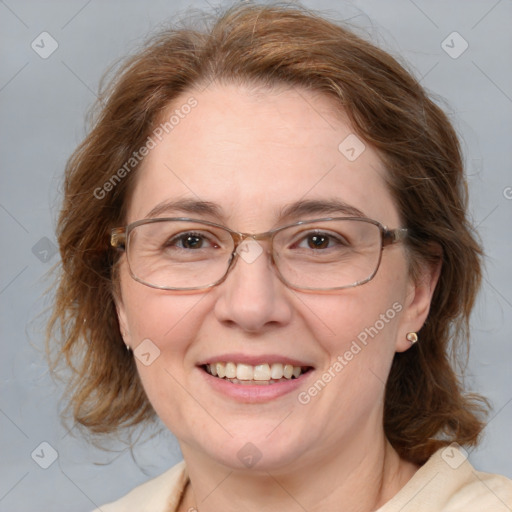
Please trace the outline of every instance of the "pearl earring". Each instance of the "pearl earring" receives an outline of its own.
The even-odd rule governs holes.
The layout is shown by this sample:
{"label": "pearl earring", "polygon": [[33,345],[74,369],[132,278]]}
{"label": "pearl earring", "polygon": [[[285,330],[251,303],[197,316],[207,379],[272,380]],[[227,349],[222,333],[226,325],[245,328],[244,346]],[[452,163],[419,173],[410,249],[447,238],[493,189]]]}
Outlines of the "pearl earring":
{"label": "pearl earring", "polygon": [[418,341],[418,337],[416,332],[410,332],[406,334],[406,339],[412,344],[416,343]]}
{"label": "pearl earring", "polygon": [[124,341],[127,335],[127,333],[125,332],[121,332],[124,343],[127,351],[129,352],[131,349],[131,347]]}

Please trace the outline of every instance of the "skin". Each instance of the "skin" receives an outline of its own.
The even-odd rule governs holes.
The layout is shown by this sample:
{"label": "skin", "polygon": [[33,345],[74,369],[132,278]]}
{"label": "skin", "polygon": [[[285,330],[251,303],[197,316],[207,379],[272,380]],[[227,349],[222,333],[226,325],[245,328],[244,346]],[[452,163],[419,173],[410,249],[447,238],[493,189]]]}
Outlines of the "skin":
{"label": "skin", "polygon": [[[364,285],[340,291],[308,293],[290,289],[279,280],[265,253],[249,265],[240,259],[223,283],[207,291],[182,293],[152,289],[130,278],[125,260],[120,272],[121,292],[117,305],[121,328],[126,342],[134,349],[147,337],[160,349],[160,356],[148,367],[137,361],[139,373],[149,399],[163,422],[178,438],[191,480],[179,509],[198,508],[201,512],[219,510],[276,511],[374,510],[390,499],[411,477],[418,468],[399,457],[386,440],[382,427],[384,386],[395,352],[411,349],[405,334],[419,330],[426,319],[438,272],[427,267],[416,284],[408,276],[406,255],[402,243],[384,249],[381,265],[374,279]],[[399,215],[384,181],[385,170],[377,154],[370,146],[353,162],[346,160],[337,147],[353,130],[345,119],[335,116],[331,99],[308,91],[283,88],[267,89],[215,84],[204,90],[187,91],[170,106],[170,112],[193,95],[199,104],[147,155],[140,169],[129,205],[127,223],[146,217],[152,208],[164,201],[180,199],[205,200],[219,204],[223,213],[221,218],[175,211],[160,216],[188,216],[214,221],[242,232],[263,232],[279,225],[279,209],[301,199],[339,199],[357,208],[367,216],[391,228],[400,227]],[[310,362],[316,369],[299,391],[304,391],[347,350],[360,332],[373,324],[396,302],[403,308],[306,406],[298,402],[295,392],[262,404],[241,403],[215,393],[204,381],[196,364],[205,358],[227,352],[240,352],[254,355],[275,353]],[[236,454],[248,441],[255,445],[263,457],[248,470]]]}

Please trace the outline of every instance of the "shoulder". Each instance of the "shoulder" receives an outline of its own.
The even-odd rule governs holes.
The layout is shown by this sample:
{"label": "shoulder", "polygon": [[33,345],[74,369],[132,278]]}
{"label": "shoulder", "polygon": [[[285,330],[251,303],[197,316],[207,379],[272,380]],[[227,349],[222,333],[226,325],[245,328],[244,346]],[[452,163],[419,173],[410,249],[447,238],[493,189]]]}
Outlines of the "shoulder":
{"label": "shoulder", "polygon": [[391,500],[378,510],[378,512],[480,512],[486,511],[499,512],[510,512],[512,508],[512,481],[504,476],[476,471],[466,458],[466,453],[454,445],[437,451],[417,472],[405,486]]}
{"label": "shoulder", "polygon": [[446,509],[449,510],[469,512],[476,511],[480,512],[486,510],[500,512],[507,512],[512,510],[512,480],[500,475],[481,472],[473,470],[460,488],[454,493],[447,503]]}
{"label": "shoulder", "polygon": [[185,463],[186,462],[182,461],[162,474],[135,488],[117,501],[103,505],[93,512],[166,512],[175,510],[188,479]]}

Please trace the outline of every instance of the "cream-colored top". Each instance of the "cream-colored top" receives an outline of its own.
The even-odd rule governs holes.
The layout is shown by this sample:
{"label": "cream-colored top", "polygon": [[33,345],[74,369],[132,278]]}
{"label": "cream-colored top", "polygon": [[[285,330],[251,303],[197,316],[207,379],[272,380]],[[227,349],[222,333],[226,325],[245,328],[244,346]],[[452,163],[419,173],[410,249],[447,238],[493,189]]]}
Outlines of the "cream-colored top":
{"label": "cream-colored top", "polygon": [[[503,476],[476,471],[467,460],[463,461],[452,448],[437,451],[415,474],[409,481],[393,498],[375,512],[512,512],[512,480]],[[188,481],[188,477],[185,462],[182,461],[161,475],[137,487],[117,501],[101,507],[94,512],[175,512]]]}

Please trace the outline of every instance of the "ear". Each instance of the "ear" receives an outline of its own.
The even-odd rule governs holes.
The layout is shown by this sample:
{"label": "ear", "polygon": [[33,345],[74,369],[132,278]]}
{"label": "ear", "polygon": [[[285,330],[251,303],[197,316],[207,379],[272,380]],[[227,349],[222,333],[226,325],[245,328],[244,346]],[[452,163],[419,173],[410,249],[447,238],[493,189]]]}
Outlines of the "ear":
{"label": "ear", "polygon": [[114,298],[120,331],[124,342],[127,346],[131,348],[131,337],[127,315],[126,310],[120,297],[120,293],[115,293]]}
{"label": "ear", "polygon": [[419,275],[415,277],[410,276],[407,288],[407,292],[396,344],[396,352],[403,352],[407,350],[411,347],[411,342],[406,339],[407,333],[412,332],[417,333],[426,321],[429,312],[432,299],[440,274],[442,265],[442,258],[440,254],[437,262],[422,263],[419,271]]}

